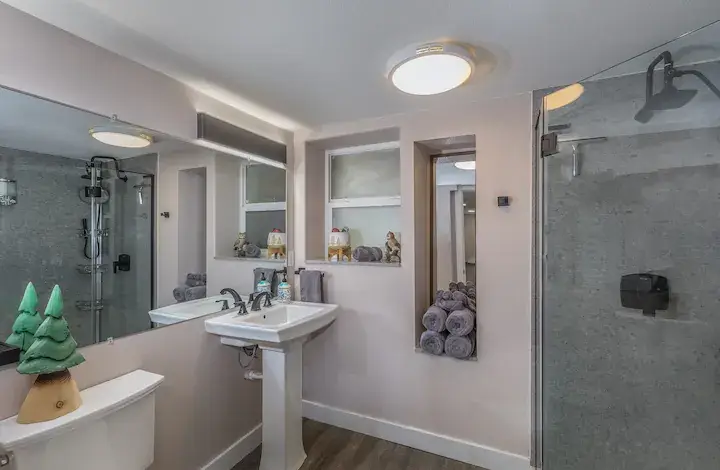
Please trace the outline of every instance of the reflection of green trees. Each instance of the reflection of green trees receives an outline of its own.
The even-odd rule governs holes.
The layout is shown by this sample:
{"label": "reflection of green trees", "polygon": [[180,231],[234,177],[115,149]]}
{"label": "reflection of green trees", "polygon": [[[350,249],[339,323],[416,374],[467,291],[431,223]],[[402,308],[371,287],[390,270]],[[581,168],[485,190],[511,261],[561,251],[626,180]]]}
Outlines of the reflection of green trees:
{"label": "reflection of green trees", "polygon": [[45,319],[35,333],[34,340],[17,369],[21,374],[45,374],[65,370],[78,365],[86,360],[77,350],[77,344],[70,332],[69,326],[63,315],[63,302],[60,288],[56,285],[53,290],[45,310]]}
{"label": "reflection of green trees", "polygon": [[35,334],[42,322],[42,318],[37,309],[38,300],[36,291],[32,283],[27,284],[22,300],[18,309],[19,313],[12,327],[12,334],[7,338],[6,342],[21,349],[20,361],[24,359],[26,353],[33,343]]}

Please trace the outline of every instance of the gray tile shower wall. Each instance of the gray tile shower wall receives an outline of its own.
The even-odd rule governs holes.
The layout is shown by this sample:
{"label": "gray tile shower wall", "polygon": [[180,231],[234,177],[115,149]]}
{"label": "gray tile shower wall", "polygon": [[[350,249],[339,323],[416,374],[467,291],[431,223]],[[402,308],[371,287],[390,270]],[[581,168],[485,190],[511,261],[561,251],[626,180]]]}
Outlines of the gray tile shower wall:
{"label": "gray tile shower wall", "polygon": [[83,257],[83,239],[78,236],[82,219],[89,216],[89,206],[80,200],[79,192],[86,183],[81,177],[84,173],[84,161],[5,148],[0,148],[0,176],[17,180],[18,202],[13,206],[0,208],[0,329],[0,340],[4,340],[9,333],[26,283],[31,280],[37,288],[42,310],[54,284],[59,284],[63,290],[66,317],[78,342],[83,346],[92,343],[92,331],[88,312],[78,311],[75,306],[76,301],[89,299],[89,276],[80,274],[76,268],[78,264],[85,264],[89,261]]}
{"label": "gray tile shower wall", "polygon": [[[582,173],[573,178],[570,150],[561,146],[561,153],[546,159],[546,236],[547,257],[544,298],[544,468],[551,470],[647,470],[672,469],[697,470],[715,468],[720,460],[720,387],[720,158],[720,129],[712,128],[615,138],[582,146]],[[654,318],[643,317],[642,312],[621,308],[619,294],[621,275],[649,271],[668,277],[672,293],[670,309]]]}

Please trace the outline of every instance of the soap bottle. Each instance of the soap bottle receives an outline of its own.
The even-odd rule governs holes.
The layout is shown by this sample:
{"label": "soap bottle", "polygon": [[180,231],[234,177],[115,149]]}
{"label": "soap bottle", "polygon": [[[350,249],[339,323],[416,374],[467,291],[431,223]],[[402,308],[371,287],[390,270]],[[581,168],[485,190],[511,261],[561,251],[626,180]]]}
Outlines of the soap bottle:
{"label": "soap bottle", "polygon": [[258,283],[257,285],[256,292],[260,293],[264,292],[268,292],[269,293],[271,289],[271,285],[270,284],[267,280],[264,272],[261,275],[261,279]]}
{"label": "soap bottle", "polygon": [[280,302],[287,303],[291,301],[291,287],[287,280],[286,274],[283,274],[283,280],[279,283],[278,288],[278,299]]}

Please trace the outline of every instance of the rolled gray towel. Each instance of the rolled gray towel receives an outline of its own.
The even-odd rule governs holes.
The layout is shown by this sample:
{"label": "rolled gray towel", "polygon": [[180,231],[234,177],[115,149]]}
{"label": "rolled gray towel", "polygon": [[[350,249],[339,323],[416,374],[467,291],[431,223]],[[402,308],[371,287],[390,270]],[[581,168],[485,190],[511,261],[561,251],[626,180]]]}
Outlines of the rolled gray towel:
{"label": "rolled gray towel", "polygon": [[475,348],[475,335],[458,336],[452,334],[447,336],[444,346],[445,352],[447,355],[458,359],[466,359],[472,356]]}
{"label": "rolled gray towel", "polygon": [[207,283],[207,275],[208,274],[204,273],[201,275],[201,279],[204,285],[208,284]]}
{"label": "rolled gray towel", "polygon": [[180,286],[173,289],[173,295],[175,299],[178,303],[187,301],[186,300],[186,292],[188,288],[187,286]]}
{"label": "rolled gray towel", "polygon": [[422,321],[423,326],[428,330],[438,332],[443,332],[446,328],[445,324],[447,319],[447,312],[441,308],[434,305],[431,305],[423,316]]}
{"label": "rolled gray towel", "polygon": [[458,291],[439,291],[436,295],[436,300],[435,305],[443,309],[447,312],[451,312],[464,309],[468,307],[468,299],[466,295]]}
{"label": "rolled gray towel", "polygon": [[202,280],[202,274],[200,273],[188,273],[186,277],[188,281],[198,281]]}
{"label": "rolled gray towel", "polygon": [[447,336],[447,332],[440,333],[433,331],[424,331],[421,335],[420,342],[420,346],[422,350],[430,354],[437,355],[442,355],[445,347],[445,340]]}
{"label": "rolled gray towel", "polygon": [[203,286],[207,284],[205,282],[201,280],[187,279],[186,282],[186,286],[189,287],[194,287]]}
{"label": "rolled gray towel", "polygon": [[374,255],[370,248],[365,246],[357,246],[352,252],[352,260],[358,262],[370,262],[374,261]]}
{"label": "rolled gray towel", "polygon": [[255,258],[259,258],[261,255],[261,250],[257,245],[251,244],[249,244],[249,243],[245,245],[245,255],[246,257]]}
{"label": "rolled gray towel", "polygon": [[201,299],[206,297],[206,286],[198,286],[196,287],[188,287],[186,290],[186,300],[189,301],[194,300]]}
{"label": "rolled gray towel", "polygon": [[383,252],[382,248],[378,247],[370,247],[373,257],[373,261],[382,261],[383,257]]}
{"label": "rolled gray towel", "polygon": [[448,315],[446,322],[446,327],[450,334],[458,336],[462,336],[470,334],[475,326],[475,314],[468,309],[464,309],[460,310],[454,311]]}

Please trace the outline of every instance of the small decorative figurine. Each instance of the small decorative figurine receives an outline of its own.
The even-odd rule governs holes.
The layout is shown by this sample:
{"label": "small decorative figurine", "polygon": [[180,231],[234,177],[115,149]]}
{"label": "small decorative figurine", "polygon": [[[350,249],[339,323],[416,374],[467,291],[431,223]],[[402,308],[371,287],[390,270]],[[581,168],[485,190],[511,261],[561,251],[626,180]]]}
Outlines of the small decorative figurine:
{"label": "small decorative figurine", "polygon": [[245,245],[248,243],[246,239],[246,232],[240,232],[233,246],[236,257],[246,257],[245,249]]}
{"label": "small decorative figurine", "polygon": [[23,360],[17,367],[19,374],[38,374],[36,381],[30,390],[18,414],[17,421],[21,424],[37,423],[56,419],[78,409],[82,403],[78,387],[68,370],[82,363],[86,360],[77,350],[77,344],[70,332],[69,326],[63,315],[63,303],[60,287],[55,285],[45,310],[45,319],[36,332],[33,343],[25,354]]}
{"label": "small decorative figurine", "polygon": [[401,246],[395,235],[392,231],[389,231],[386,236],[385,251],[385,257],[384,261],[388,263],[401,263]]}
{"label": "small decorative figurine", "polygon": [[28,283],[22,300],[18,309],[19,313],[12,327],[12,334],[8,337],[6,343],[21,348],[20,361],[24,359],[26,353],[35,340],[34,336],[42,322],[42,318],[37,309],[38,299],[33,283]]}
{"label": "small decorative figurine", "polygon": [[279,229],[275,228],[268,235],[267,243],[268,245],[268,259],[284,259],[286,255],[286,234]]}
{"label": "small decorative figurine", "polygon": [[334,227],[328,237],[328,260],[332,262],[346,262],[351,260],[350,233],[348,227],[344,227],[342,231]]}

